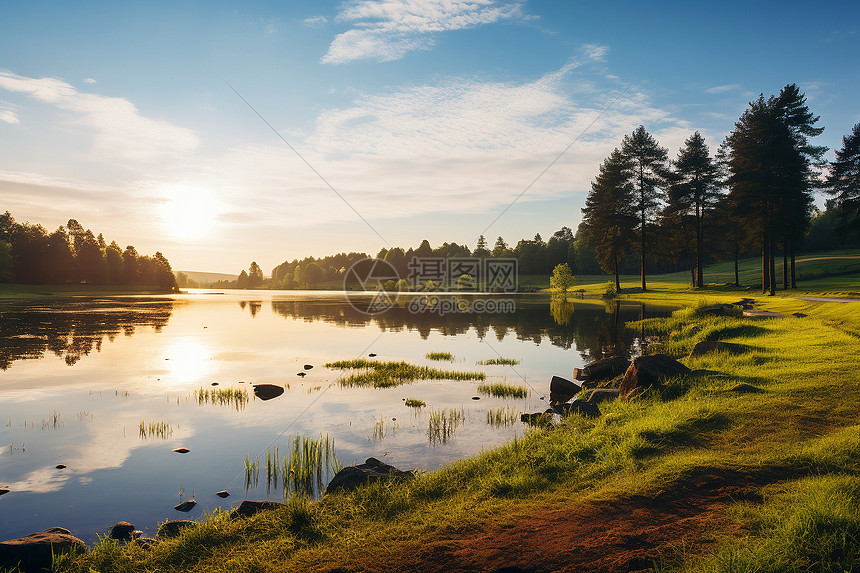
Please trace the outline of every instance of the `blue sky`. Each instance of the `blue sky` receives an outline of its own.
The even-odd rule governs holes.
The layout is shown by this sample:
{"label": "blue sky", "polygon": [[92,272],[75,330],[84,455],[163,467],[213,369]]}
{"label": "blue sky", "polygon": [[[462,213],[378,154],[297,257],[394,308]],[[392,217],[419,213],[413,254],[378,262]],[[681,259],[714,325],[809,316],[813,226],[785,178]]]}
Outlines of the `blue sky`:
{"label": "blue sky", "polygon": [[[677,3],[468,0],[361,0],[349,2],[162,2],[129,7],[123,3],[5,2],[0,14],[0,209],[52,230],[72,217],[97,232],[149,254],[161,249],[176,269],[237,272],[256,259],[266,271],[285,259],[353,250],[374,253],[388,244],[415,246],[423,239],[474,244],[480,233],[510,242],[578,225],[585,196],[599,165],[624,136],[642,123],[674,156],[686,137],[700,129],[714,152],[753,97],[775,93],[787,83],[798,83],[825,129],[818,143],[834,148],[860,119],[858,69],[860,5],[852,1],[818,7],[797,3]],[[496,222],[487,227],[574,140],[570,149]],[[302,157],[297,156],[232,90],[231,85]]]}

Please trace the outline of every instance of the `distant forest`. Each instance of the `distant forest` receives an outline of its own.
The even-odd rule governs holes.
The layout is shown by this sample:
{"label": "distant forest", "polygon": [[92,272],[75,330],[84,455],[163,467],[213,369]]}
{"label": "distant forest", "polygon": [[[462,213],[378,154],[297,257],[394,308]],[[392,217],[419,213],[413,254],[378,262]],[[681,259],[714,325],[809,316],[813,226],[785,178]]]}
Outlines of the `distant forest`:
{"label": "distant forest", "polygon": [[159,251],[152,256],[141,256],[131,244],[122,249],[114,240],[108,244],[101,233],[96,237],[90,229],[85,229],[74,219],[50,233],[41,225],[17,222],[8,210],[0,216],[0,282],[20,284],[60,284],[83,283],[98,285],[121,285],[171,288],[177,285],[169,262]]}
{"label": "distant forest", "polygon": [[[703,286],[703,267],[709,263],[761,256],[762,290],[776,290],[775,258],[784,259],[783,289],[795,287],[794,257],[801,252],[860,247],[860,124],[854,126],[832,163],[822,159],[828,148],[810,145],[809,139],[824,132],[796,84],[789,84],[773,97],[758,96],[736,123],[714,157],[698,131],[689,136],[674,161],[642,125],[622,139],[621,145],[601,164],[582,212],[583,219],[576,232],[564,226],[546,241],[539,235],[510,245],[500,236],[490,248],[482,235],[473,249],[450,242],[433,249],[426,239],[417,247],[383,249],[375,256],[390,263],[403,278],[409,275],[408,262],[414,257],[515,257],[520,275],[549,275],[557,264],[567,263],[574,275],[608,274],[617,276],[639,270],[642,290],[646,288],[646,275],[689,270],[691,286]],[[353,263],[369,255],[355,252],[282,262],[266,278],[256,261],[234,281],[221,281],[212,285],[227,288],[311,288],[340,279]],[[814,207],[812,194],[820,190],[830,195],[823,212]]]}

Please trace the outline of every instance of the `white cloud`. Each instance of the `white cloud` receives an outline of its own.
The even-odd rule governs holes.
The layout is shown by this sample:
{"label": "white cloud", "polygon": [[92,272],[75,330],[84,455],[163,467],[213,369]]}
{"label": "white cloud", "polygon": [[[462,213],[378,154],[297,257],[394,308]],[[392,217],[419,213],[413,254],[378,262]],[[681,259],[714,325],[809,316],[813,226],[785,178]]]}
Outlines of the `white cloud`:
{"label": "white cloud", "polygon": [[523,16],[522,2],[497,3],[492,0],[359,0],[346,5],[337,17],[339,22],[352,22],[353,28],[336,36],[322,60],[323,63],[338,64],[360,59],[374,59],[378,61],[390,61],[402,58],[411,51],[431,49],[435,42],[433,34],[445,31],[465,29]]}
{"label": "white cloud", "polygon": [[596,61],[604,61],[605,56],[608,52],[608,47],[603,45],[593,44],[587,44],[582,47],[582,50],[586,56],[591,60]]}
{"label": "white cloud", "polygon": [[718,94],[741,89],[741,86],[737,84],[729,84],[725,85],[715,86],[704,90],[705,93],[714,94]]}
{"label": "white cloud", "polygon": [[20,124],[20,121],[16,114],[11,110],[4,110],[0,109],[0,121],[10,124],[15,125]]}
{"label": "white cloud", "polygon": [[328,19],[322,16],[318,16],[316,17],[308,18],[302,21],[303,25],[313,28],[321,28],[328,23]]}
{"label": "white cloud", "polygon": [[198,145],[198,138],[191,130],[176,126],[166,121],[144,117],[134,104],[127,99],[80,92],[73,86],[57,78],[33,78],[22,76],[6,71],[0,71],[0,87],[9,91],[24,93],[36,99],[77,115],[74,123],[88,127],[93,133],[93,151],[104,156],[146,161],[165,156],[181,155],[194,150]]}
{"label": "white cloud", "polygon": [[97,83],[95,79],[91,78],[88,77],[83,80],[84,83],[92,84]]}

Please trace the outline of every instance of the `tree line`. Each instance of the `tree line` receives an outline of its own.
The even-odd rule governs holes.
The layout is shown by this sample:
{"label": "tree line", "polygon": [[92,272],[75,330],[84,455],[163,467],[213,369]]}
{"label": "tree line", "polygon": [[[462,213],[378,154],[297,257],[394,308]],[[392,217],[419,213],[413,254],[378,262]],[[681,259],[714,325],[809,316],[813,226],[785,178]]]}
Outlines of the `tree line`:
{"label": "tree line", "polygon": [[158,251],[152,256],[140,255],[132,244],[123,249],[114,240],[108,244],[100,232],[96,237],[91,230],[83,228],[77,220],[71,218],[67,224],[50,233],[41,225],[17,222],[7,210],[0,217],[0,282],[23,284],[54,284],[83,283],[101,285],[155,286],[162,288],[171,288],[177,285],[169,261]]}
{"label": "tree line", "polygon": [[593,249],[598,263],[604,271],[615,276],[616,289],[620,289],[621,262],[635,250],[638,259],[642,291],[647,288],[646,277],[654,249],[658,250],[664,258],[687,259],[693,286],[703,287],[703,268],[707,254],[713,259],[735,259],[735,283],[739,283],[737,260],[742,253],[758,252],[761,257],[761,292],[776,292],[775,259],[780,255],[783,260],[783,289],[796,288],[795,258],[813,221],[813,193],[820,189],[834,196],[827,206],[836,222],[832,231],[857,242],[860,223],[860,123],[843,140],[843,148],[836,152],[836,161],[828,164],[823,158],[827,148],[810,144],[810,138],[820,135],[824,128],[816,125],[819,119],[809,109],[804,95],[795,84],[786,85],[778,94],[765,98],[763,94],[750,104],[713,156],[698,130],[687,139],[674,161],[642,125],[624,137],[620,145],[604,160],[590,190],[577,236]]}

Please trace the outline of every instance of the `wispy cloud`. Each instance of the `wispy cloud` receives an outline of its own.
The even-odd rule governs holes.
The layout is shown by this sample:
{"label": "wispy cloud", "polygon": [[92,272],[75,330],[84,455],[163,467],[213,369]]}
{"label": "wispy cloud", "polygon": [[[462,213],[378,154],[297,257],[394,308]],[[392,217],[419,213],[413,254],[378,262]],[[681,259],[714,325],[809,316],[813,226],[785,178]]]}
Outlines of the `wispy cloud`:
{"label": "wispy cloud", "polygon": [[378,61],[390,61],[400,59],[411,51],[431,49],[435,42],[434,35],[440,32],[465,29],[524,16],[521,1],[499,3],[492,0],[359,0],[346,5],[337,16],[337,21],[353,23],[353,28],[336,36],[322,60],[323,63],[338,64],[361,59],[374,59]]}
{"label": "wispy cloud", "polygon": [[726,85],[715,86],[710,88],[704,89],[705,93],[714,94],[718,94],[741,89],[741,86],[737,84],[730,84]]}
{"label": "wispy cloud", "polygon": [[143,116],[134,104],[125,98],[111,97],[82,92],[67,82],[54,78],[34,78],[18,75],[8,71],[0,71],[0,89],[27,94],[35,99],[72,113],[77,117],[73,123],[84,126],[92,131],[94,152],[109,157],[143,161],[190,152],[198,146],[198,138],[191,130],[176,126],[166,121]]}
{"label": "wispy cloud", "polygon": [[0,121],[10,124],[15,125],[20,124],[20,121],[16,114],[12,110],[8,110],[0,109]]}
{"label": "wispy cloud", "polygon": [[97,83],[98,82],[94,79],[89,77],[84,79],[83,80],[84,83],[93,84]]}
{"label": "wispy cloud", "polygon": [[315,28],[321,28],[328,23],[328,19],[323,16],[315,16],[317,17],[308,18],[302,21],[302,24],[308,27]]}

